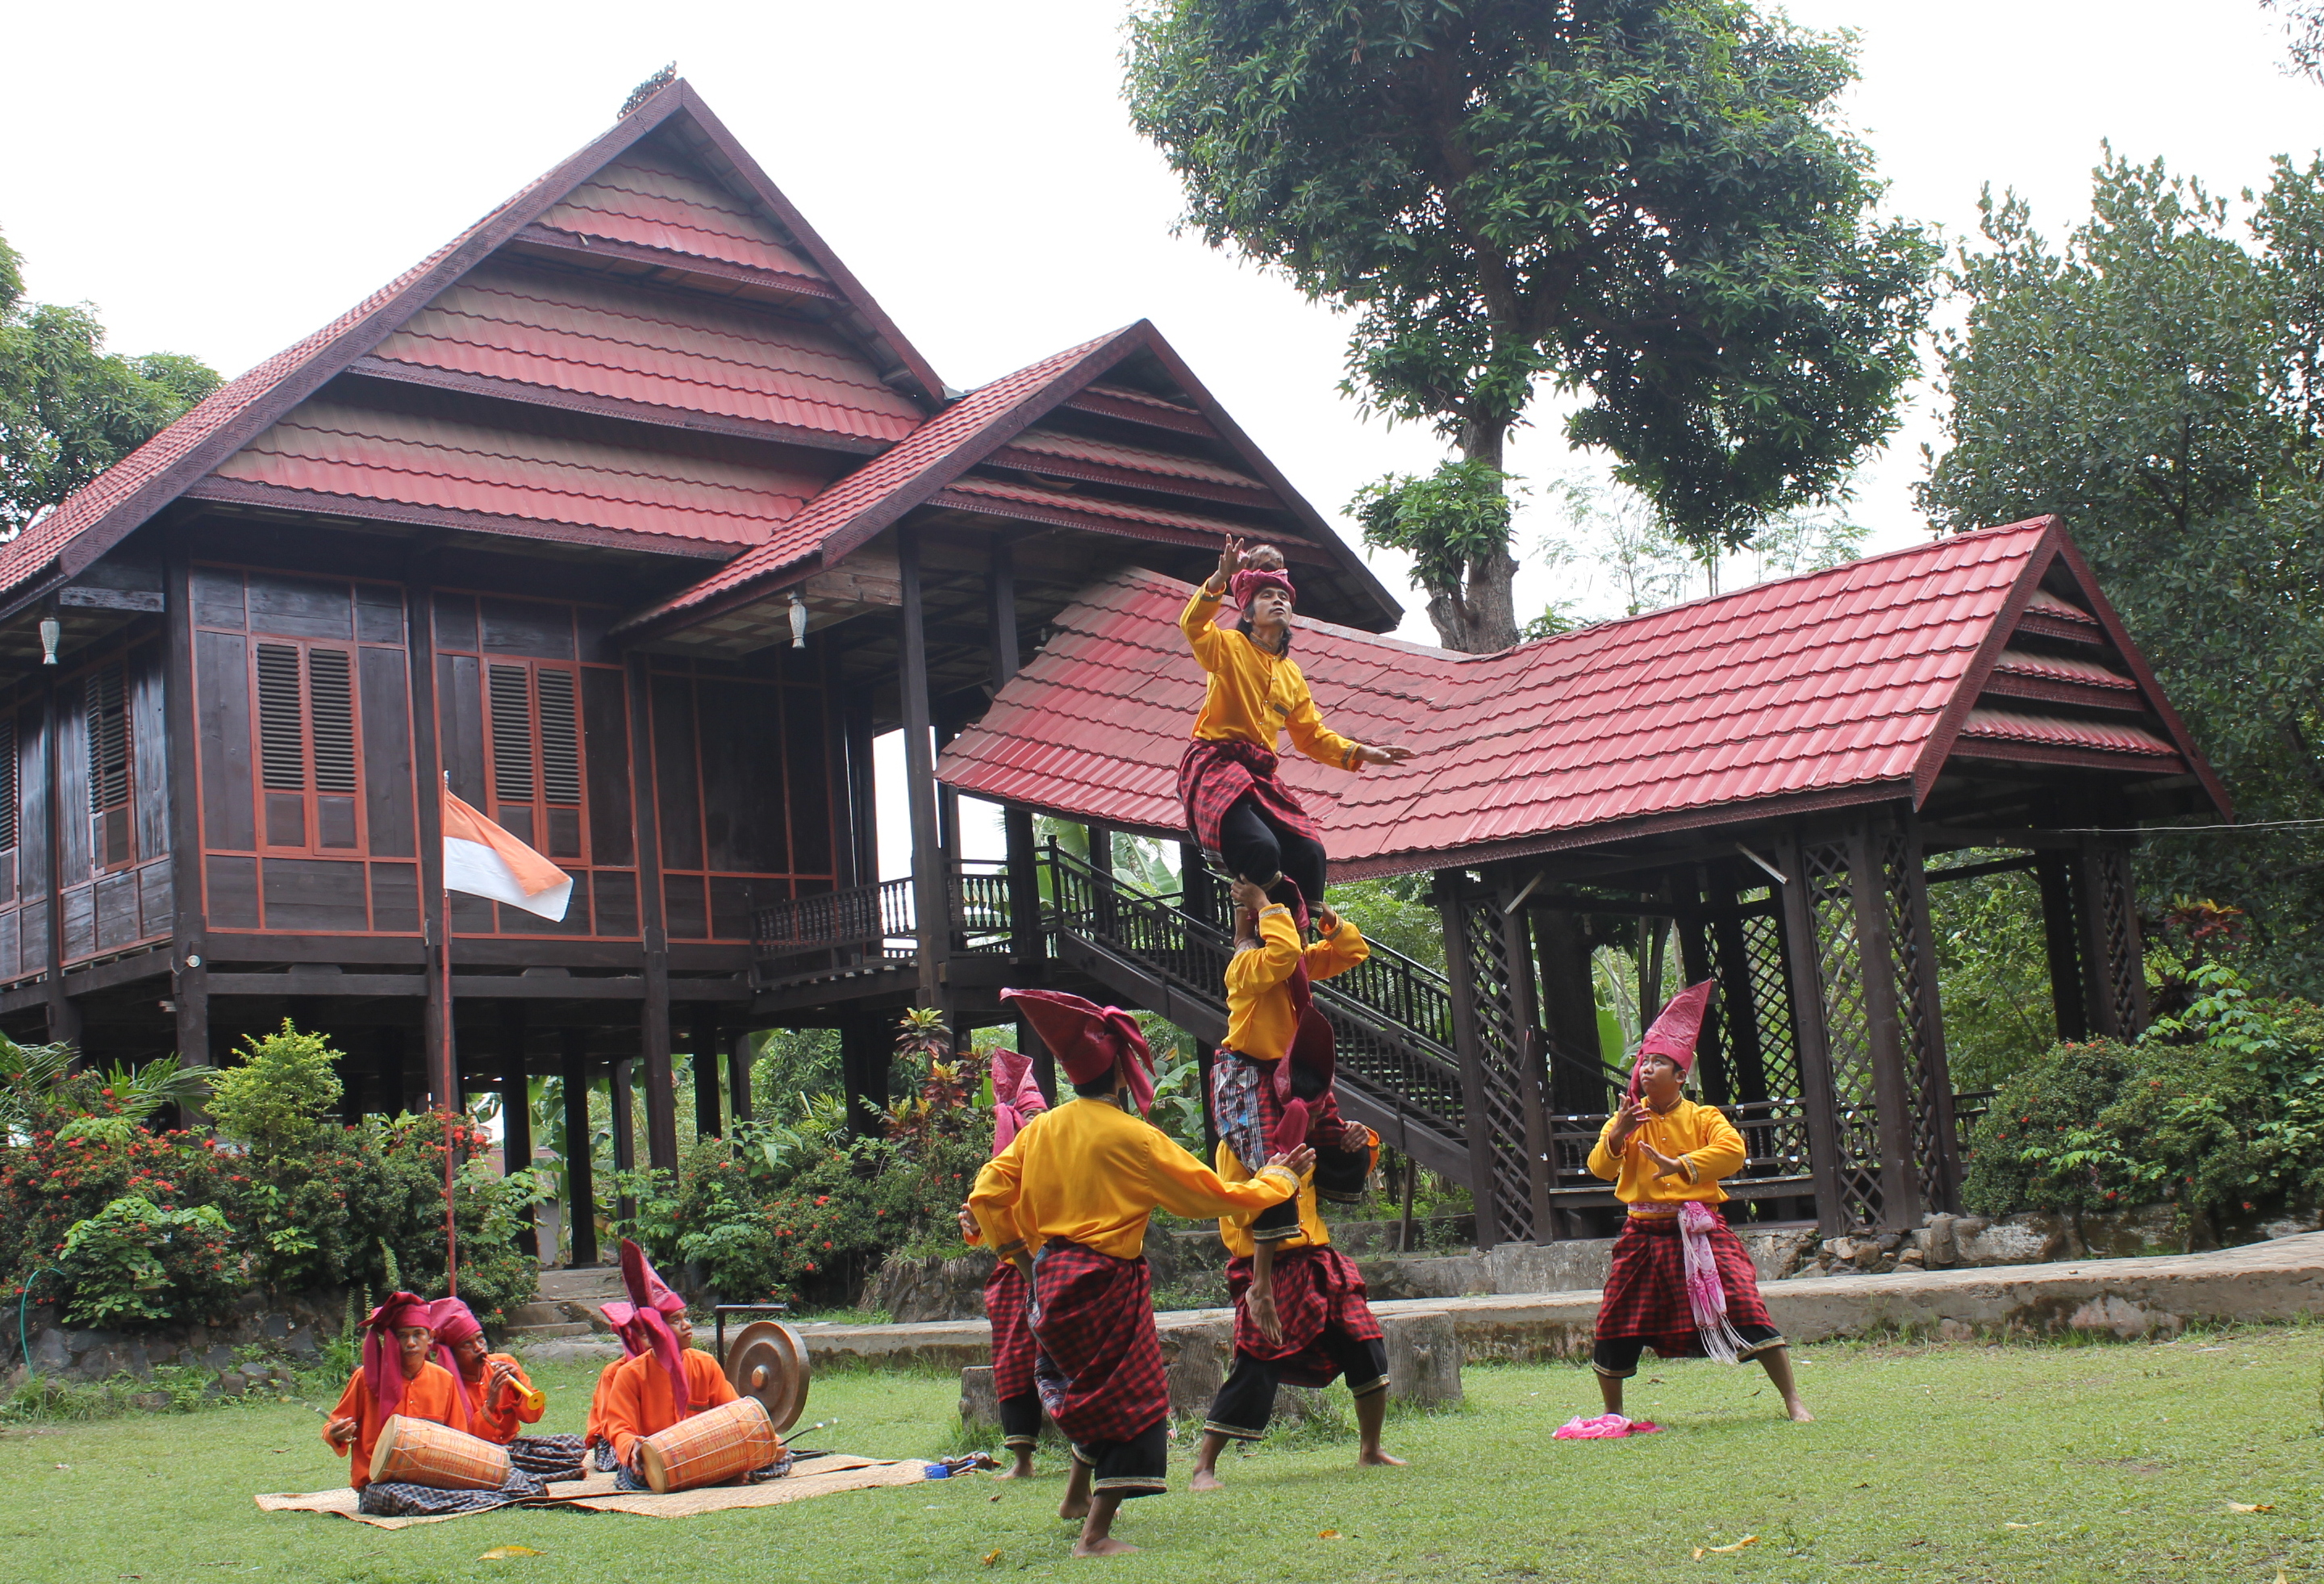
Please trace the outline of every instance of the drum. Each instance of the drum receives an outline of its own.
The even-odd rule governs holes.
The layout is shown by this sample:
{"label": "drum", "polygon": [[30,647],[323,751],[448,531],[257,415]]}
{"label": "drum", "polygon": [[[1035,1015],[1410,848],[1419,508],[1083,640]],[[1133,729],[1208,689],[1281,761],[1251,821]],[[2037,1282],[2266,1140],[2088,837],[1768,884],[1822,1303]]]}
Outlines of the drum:
{"label": "drum", "polygon": [[762,1405],[753,1397],[742,1396],[690,1417],[639,1442],[638,1464],[651,1491],[662,1494],[723,1483],[741,1477],[774,1461],[781,1453],[781,1444]]}
{"label": "drum", "polygon": [[766,1409],[777,1434],[787,1432],[800,1418],[807,1402],[812,1370],[807,1347],[795,1330],[778,1322],[762,1321],[747,1325],[730,1344],[724,1363],[728,1380],[739,1395],[756,1397]]}
{"label": "drum", "polygon": [[438,1489],[494,1489],[507,1482],[512,1468],[508,1449],[432,1421],[397,1415],[387,1420],[375,1444],[370,1472],[371,1481],[409,1483]]}

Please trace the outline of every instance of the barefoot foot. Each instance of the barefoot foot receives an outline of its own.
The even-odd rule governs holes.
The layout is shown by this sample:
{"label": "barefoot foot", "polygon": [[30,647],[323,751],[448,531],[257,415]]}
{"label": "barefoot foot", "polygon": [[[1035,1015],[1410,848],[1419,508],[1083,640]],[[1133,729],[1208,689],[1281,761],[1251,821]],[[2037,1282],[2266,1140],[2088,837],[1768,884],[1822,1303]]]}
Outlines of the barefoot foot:
{"label": "barefoot foot", "polygon": [[1407,1466],[1407,1460],[1396,1457],[1378,1449],[1373,1449],[1368,1451],[1360,1451],[1358,1465],[1365,1467],[1399,1467]]}
{"label": "barefoot foot", "polygon": [[1138,1552],[1140,1548],[1108,1536],[1093,1540],[1084,1539],[1077,1541],[1072,1553],[1074,1557],[1092,1557],[1130,1553]]}
{"label": "barefoot foot", "polygon": [[1190,1478],[1189,1489],[1193,1492],[1204,1492],[1219,1490],[1224,1488],[1222,1481],[1211,1469],[1196,1469]]}
{"label": "barefoot foot", "polygon": [[1059,1505],[1058,1516],[1062,1519],[1077,1521],[1086,1518],[1089,1511],[1089,1500],[1085,1497],[1077,1499],[1070,1495]]}
{"label": "barefoot foot", "polygon": [[1794,1401],[1786,1404],[1787,1418],[1795,1423],[1807,1423],[1813,1422],[1814,1416],[1803,1403]]}

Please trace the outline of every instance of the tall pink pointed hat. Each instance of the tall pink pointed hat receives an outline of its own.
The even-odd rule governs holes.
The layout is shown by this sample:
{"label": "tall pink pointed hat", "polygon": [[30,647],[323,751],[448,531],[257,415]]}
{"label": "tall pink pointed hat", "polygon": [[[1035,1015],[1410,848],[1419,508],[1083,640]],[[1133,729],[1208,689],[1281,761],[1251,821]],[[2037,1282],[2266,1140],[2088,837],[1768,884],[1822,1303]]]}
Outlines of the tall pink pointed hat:
{"label": "tall pink pointed hat", "polygon": [[637,1243],[625,1238],[620,1245],[620,1266],[624,1285],[634,1309],[629,1324],[622,1329],[623,1340],[632,1352],[652,1352],[665,1377],[675,1413],[682,1418],[690,1399],[690,1386],[686,1377],[682,1349],[666,1317],[685,1312],[687,1302],[659,1277]]}
{"label": "tall pink pointed hat", "polygon": [[990,1053],[994,1099],[995,1122],[992,1152],[997,1156],[1005,1149],[1029,1119],[1047,1108],[1047,1102],[1034,1077],[1030,1057],[1013,1050],[1000,1047]]}
{"label": "tall pink pointed hat", "polygon": [[1153,1098],[1153,1056],[1139,1024],[1132,1014],[1119,1007],[1102,1007],[1082,997],[1054,990],[1002,989],[1001,998],[1013,1002],[1031,1023],[1071,1082],[1077,1084],[1097,1081],[1119,1061],[1139,1114],[1148,1112]]}
{"label": "tall pink pointed hat", "polygon": [[[1642,1040],[1637,1060],[1658,1054],[1673,1061],[1683,1073],[1692,1072],[1696,1048],[1715,981],[1708,979],[1684,988],[1668,1001]],[[1641,1091],[1638,1075],[1635,1064],[1628,1091],[1633,1099]]]}

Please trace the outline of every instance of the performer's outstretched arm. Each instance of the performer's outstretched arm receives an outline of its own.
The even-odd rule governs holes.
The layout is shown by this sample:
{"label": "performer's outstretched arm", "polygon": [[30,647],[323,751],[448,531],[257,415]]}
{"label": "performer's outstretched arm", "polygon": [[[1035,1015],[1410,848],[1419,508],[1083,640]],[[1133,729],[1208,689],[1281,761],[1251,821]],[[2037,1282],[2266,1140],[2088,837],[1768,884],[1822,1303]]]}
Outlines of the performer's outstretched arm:
{"label": "performer's outstretched arm", "polygon": [[1155,1203],[1167,1211],[1193,1220],[1261,1211],[1296,1195],[1302,1176],[1314,1165],[1314,1151],[1305,1146],[1271,1158],[1247,1182],[1229,1184],[1157,1128],[1150,1130],[1147,1178]]}

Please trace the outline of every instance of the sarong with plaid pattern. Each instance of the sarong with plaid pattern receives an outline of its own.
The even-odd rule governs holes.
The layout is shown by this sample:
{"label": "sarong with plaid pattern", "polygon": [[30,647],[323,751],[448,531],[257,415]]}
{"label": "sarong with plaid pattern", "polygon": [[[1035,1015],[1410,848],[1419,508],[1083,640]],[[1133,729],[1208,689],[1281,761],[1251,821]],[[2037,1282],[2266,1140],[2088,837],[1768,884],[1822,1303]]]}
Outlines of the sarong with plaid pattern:
{"label": "sarong with plaid pattern", "polygon": [[1227,1266],[1228,1286],[1236,1308],[1233,1344],[1236,1352],[1277,1363],[1284,1384],[1319,1388],[1329,1385],[1340,1374],[1341,1364],[1320,1344],[1326,1329],[1335,1329],[1354,1340],[1383,1340],[1384,1332],[1369,1305],[1365,1283],[1353,1260],[1326,1246],[1277,1254],[1272,1271],[1281,1340],[1268,1343],[1252,1319],[1246,1298],[1255,1270],[1250,1257],[1231,1258]]}
{"label": "sarong with plaid pattern", "polygon": [[[1675,1214],[1668,1217],[1628,1218],[1611,1251],[1611,1268],[1594,1328],[1595,1337],[1639,1337],[1665,1358],[1702,1355],[1703,1346],[1686,1294],[1683,1252]],[[1772,1326],[1748,1251],[1714,1207],[1717,1222],[1709,1234],[1731,1326]]]}
{"label": "sarong with plaid pattern", "polygon": [[558,1481],[583,1478],[585,1453],[582,1435],[575,1433],[540,1436],[518,1436],[507,1444],[512,1466],[544,1480]]}
{"label": "sarong with plaid pattern", "polygon": [[984,1288],[985,1307],[990,1324],[994,1385],[998,1397],[1005,1400],[1034,1390],[1038,1349],[1028,1312],[1026,1288],[1021,1273],[1010,1260],[999,1260]]}
{"label": "sarong with plaid pattern", "polygon": [[1075,1443],[1125,1442],[1161,1422],[1168,1413],[1167,1378],[1152,1310],[1152,1276],[1146,1258],[1117,1259],[1077,1243],[1061,1239],[1050,1241],[1036,1257],[1033,1332],[1040,1349],[1036,1379],[1043,1406],[1062,1433]]}
{"label": "sarong with plaid pattern", "polygon": [[1178,772],[1179,787],[1190,830],[1200,848],[1215,857],[1221,850],[1221,825],[1227,814],[1244,795],[1253,796],[1262,809],[1293,832],[1321,843],[1323,835],[1318,824],[1278,778],[1279,758],[1274,751],[1240,739],[1220,741],[1195,738],[1184,751]]}
{"label": "sarong with plaid pattern", "polygon": [[442,1516],[477,1513],[546,1496],[544,1482],[530,1473],[513,1468],[503,1485],[494,1489],[444,1489],[401,1481],[373,1481],[365,1487],[358,1497],[358,1510],[366,1515],[383,1517]]}

